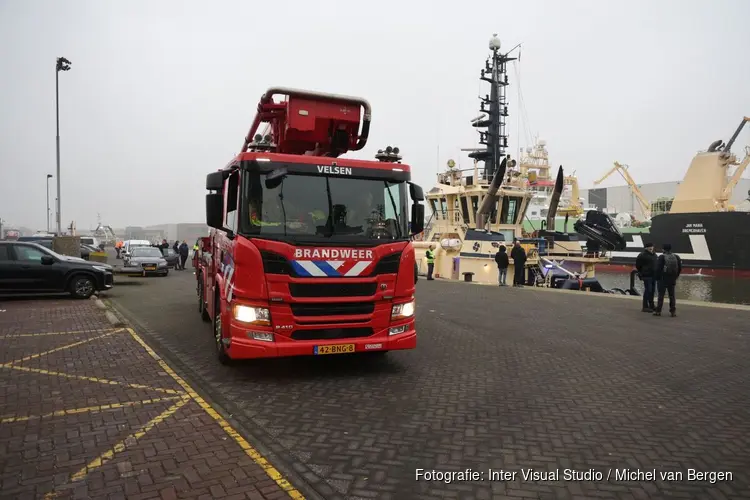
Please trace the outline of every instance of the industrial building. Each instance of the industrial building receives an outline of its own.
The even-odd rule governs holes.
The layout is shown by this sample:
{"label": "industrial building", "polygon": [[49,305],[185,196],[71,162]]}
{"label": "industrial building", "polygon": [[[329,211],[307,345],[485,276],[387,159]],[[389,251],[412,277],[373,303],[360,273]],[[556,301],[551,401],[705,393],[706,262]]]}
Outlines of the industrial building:
{"label": "industrial building", "polygon": [[[613,213],[626,212],[631,213],[638,220],[644,220],[645,217],[636,197],[628,185],[611,187],[586,189],[580,190],[580,196],[593,207]],[[642,194],[649,202],[653,203],[661,198],[673,198],[676,194],[679,181],[642,184],[638,186]],[[750,179],[743,178],[737,183],[729,204],[737,206],[750,197]]]}
{"label": "industrial building", "polygon": [[145,227],[135,226],[129,226],[124,229],[123,239],[143,239],[151,241],[160,241],[165,238],[170,242],[186,240],[192,246],[196,239],[200,237],[208,236],[209,232],[209,228],[206,224],[198,223],[180,223],[178,224],[164,224]]}

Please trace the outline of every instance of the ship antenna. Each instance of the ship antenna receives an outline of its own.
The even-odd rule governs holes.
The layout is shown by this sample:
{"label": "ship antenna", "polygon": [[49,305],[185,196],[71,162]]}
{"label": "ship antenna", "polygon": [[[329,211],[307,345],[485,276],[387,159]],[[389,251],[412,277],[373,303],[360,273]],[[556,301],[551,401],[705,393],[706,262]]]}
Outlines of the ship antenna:
{"label": "ship antenna", "polygon": [[481,99],[480,111],[489,115],[488,119],[474,121],[473,126],[477,128],[487,128],[484,132],[480,131],[480,143],[487,146],[486,150],[474,152],[468,156],[484,162],[484,178],[490,183],[495,172],[497,172],[508,145],[508,139],[506,129],[506,120],[508,116],[508,108],[506,87],[509,86],[506,63],[518,59],[508,55],[521,45],[519,44],[505,54],[500,51],[501,45],[498,35],[494,33],[489,45],[492,53],[480,75],[480,80],[489,82],[491,86],[490,93]]}

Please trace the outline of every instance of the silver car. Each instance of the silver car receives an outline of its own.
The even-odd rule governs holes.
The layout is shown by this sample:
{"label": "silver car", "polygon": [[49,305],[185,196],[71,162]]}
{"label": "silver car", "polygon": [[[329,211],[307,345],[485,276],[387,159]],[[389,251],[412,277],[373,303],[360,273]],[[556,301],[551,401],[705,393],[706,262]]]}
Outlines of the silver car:
{"label": "silver car", "polygon": [[123,269],[127,274],[154,275],[167,276],[169,272],[168,264],[160,250],[154,247],[144,247],[138,246],[132,248],[124,254],[124,265]]}

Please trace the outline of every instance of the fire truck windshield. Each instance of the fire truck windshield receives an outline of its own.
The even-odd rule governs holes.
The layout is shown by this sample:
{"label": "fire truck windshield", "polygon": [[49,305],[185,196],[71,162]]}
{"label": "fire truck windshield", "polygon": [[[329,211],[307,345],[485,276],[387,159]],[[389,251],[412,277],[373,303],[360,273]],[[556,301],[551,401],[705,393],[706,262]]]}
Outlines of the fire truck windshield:
{"label": "fire truck windshield", "polygon": [[243,234],[279,239],[330,239],[338,241],[358,241],[374,239],[396,240],[408,237],[406,183],[388,180],[296,174],[290,173],[276,186],[269,188],[265,182],[266,174],[246,170],[242,193],[243,212],[240,229]]}

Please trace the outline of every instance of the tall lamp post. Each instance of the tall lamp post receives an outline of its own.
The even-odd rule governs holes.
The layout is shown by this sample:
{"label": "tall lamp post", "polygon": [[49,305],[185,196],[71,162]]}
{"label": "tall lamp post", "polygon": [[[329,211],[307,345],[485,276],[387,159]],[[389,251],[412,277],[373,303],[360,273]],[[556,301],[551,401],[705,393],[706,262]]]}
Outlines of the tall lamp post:
{"label": "tall lamp post", "polygon": [[46,216],[47,222],[47,233],[49,233],[50,229],[50,214],[49,193],[49,179],[53,177],[53,175],[51,174],[47,174],[47,189],[46,193],[47,205],[47,212]]}
{"label": "tall lamp post", "polygon": [[58,57],[56,63],[56,161],[57,169],[56,173],[57,189],[56,216],[57,236],[62,235],[61,218],[61,191],[60,168],[60,145],[59,122],[59,71],[69,71],[72,63],[64,57]]}

